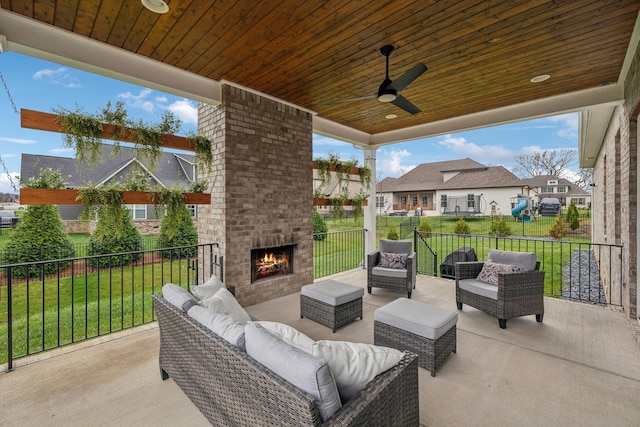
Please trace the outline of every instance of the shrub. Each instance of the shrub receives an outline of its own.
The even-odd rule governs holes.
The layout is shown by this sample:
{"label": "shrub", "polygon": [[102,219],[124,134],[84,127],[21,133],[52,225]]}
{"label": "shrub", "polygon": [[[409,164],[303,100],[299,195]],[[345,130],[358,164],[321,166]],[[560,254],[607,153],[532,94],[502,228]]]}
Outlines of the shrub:
{"label": "shrub", "polygon": [[394,229],[390,229],[387,233],[386,238],[389,240],[399,240],[399,236],[398,232]]}
{"label": "shrub", "polygon": [[[74,256],[73,245],[65,230],[65,226],[60,217],[57,207],[52,205],[30,205],[23,214],[17,226],[9,239],[5,248],[3,263],[12,264],[70,258]],[[21,183],[24,188],[34,188],[57,189],[65,187],[60,173],[47,168],[42,170],[39,176]],[[20,278],[32,277],[54,273],[69,265],[69,261],[64,263],[49,263],[40,265],[27,270],[23,267],[19,267],[13,270],[14,276]]]}
{"label": "shrub", "polygon": [[579,213],[575,204],[574,201],[571,201],[566,215],[566,219],[568,223],[571,230],[575,230],[579,228],[580,226]]}
{"label": "shrub", "polygon": [[324,219],[315,207],[313,210],[313,240],[323,240],[326,238],[326,234],[328,230],[328,227]]}
{"label": "shrub", "polygon": [[[65,226],[60,217],[57,207],[52,205],[30,205],[26,210],[18,223],[5,248],[4,264],[13,264],[70,258],[74,257],[74,250],[73,245],[65,230]],[[28,276],[32,277],[56,273],[60,269],[67,267],[69,262],[62,263],[49,263],[28,269]],[[27,278],[27,268],[19,267],[13,270],[14,277],[21,278]]]}
{"label": "shrub", "polygon": [[461,217],[456,223],[454,226],[453,231],[454,234],[460,234],[465,235],[470,234],[470,228],[469,226],[464,219],[464,218]]}
{"label": "shrub", "polygon": [[508,224],[507,224],[505,216],[501,215],[498,218],[493,220],[490,230],[489,234],[502,237],[509,236],[513,233],[512,232]]}
{"label": "shrub", "polygon": [[563,239],[566,235],[566,229],[565,225],[564,220],[560,214],[558,214],[554,222],[549,228],[549,236],[555,239]]}
{"label": "shrub", "polygon": [[424,220],[423,218],[417,228],[417,231],[421,232],[428,233],[432,232],[432,228],[426,218]]}
{"label": "shrub", "polygon": [[191,211],[184,204],[175,233],[168,233],[166,224],[167,216],[163,217],[161,224],[161,230],[158,241],[158,247],[161,248],[184,247],[183,248],[174,250],[168,250],[162,251],[162,256],[166,258],[175,257],[192,257],[197,254],[198,234],[197,230],[193,222]]}
{"label": "shrub", "polygon": [[[143,250],[142,239],[140,234],[133,224],[130,213],[123,205],[119,207],[123,210],[122,217],[121,229],[119,233],[113,232],[111,219],[104,220],[100,215],[97,222],[96,228],[89,241],[89,255],[115,254],[115,253],[139,251]],[[107,256],[89,259],[90,266],[101,268],[114,266],[127,265],[142,258],[142,253],[130,253],[125,255]]]}

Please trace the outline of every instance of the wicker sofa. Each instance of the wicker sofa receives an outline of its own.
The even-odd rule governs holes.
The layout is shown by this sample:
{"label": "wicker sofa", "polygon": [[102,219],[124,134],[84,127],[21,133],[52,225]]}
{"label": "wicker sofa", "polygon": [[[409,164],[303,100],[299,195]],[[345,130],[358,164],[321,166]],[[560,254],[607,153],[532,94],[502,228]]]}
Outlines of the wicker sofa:
{"label": "wicker sofa", "polygon": [[479,276],[485,266],[485,262],[456,262],[455,267],[456,291],[456,301],[458,310],[462,310],[463,304],[471,306],[498,318],[500,328],[505,329],[508,319],[529,315],[535,315],[537,322],[542,322],[544,314],[544,284],[545,272],[539,270],[540,263],[536,259],[536,254],[529,252],[515,252],[495,250],[489,250],[487,261],[505,266],[518,266],[518,272],[501,273],[497,274],[497,281],[495,285],[479,281]]}
{"label": "wicker sofa", "polygon": [[153,299],[160,330],[160,348],[159,361],[162,380],[171,377],[213,425],[238,426],[270,426],[291,425],[300,426],[336,425],[344,426],[377,425],[418,426],[419,420],[417,355],[406,353],[398,364],[375,378],[355,397],[348,401],[330,418],[323,423],[316,402],[313,397],[297,388],[260,364],[240,348],[226,341],[159,296],[154,295]]}

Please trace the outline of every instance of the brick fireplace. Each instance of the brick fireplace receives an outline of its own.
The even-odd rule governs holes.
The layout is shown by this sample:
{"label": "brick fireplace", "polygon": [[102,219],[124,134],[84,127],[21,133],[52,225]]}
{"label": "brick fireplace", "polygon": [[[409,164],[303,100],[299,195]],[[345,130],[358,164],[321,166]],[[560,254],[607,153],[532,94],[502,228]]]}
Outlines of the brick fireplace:
{"label": "brick fireplace", "polygon": [[[219,242],[224,256],[224,282],[234,286],[238,301],[245,306],[269,300],[297,292],[304,285],[313,282],[312,197],[312,117],[310,113],[226,84],[223,88],[222,105],[199,105],[199,132],[210,137],[214,156],[212,170],[208,178],[212,197],[210,206],[200,206],[198,213],[198,228],[200,240]],[[257,249],[278,248],[291,247],[291,265],[286,274],[276,273],[255,279],[255,260],[251,254]]]}

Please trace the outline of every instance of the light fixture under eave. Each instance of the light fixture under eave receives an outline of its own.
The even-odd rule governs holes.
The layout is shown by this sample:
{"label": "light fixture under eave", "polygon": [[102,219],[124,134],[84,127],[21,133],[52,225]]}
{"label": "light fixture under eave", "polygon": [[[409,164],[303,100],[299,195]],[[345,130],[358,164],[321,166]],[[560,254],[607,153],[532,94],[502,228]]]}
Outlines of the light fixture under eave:
{"label": "light fixture under eave", "polygon": [[169,8],[165,1],[161,0],[141,0],[142,5],[149,10],[156,13],[163,14],[169,11]]}
{"label": "light fixture under eave", "polygon": [[397,115],[395,114],[389,114],[384,117],[387,119],[393,119],[397,118]]}
{"label": "light fixture under eave", "polygon": [[543,74],[534,77],[530,80],[532,83],[536,83],[545,81],[549,79],[550,77],[551,76],[547,74]]}

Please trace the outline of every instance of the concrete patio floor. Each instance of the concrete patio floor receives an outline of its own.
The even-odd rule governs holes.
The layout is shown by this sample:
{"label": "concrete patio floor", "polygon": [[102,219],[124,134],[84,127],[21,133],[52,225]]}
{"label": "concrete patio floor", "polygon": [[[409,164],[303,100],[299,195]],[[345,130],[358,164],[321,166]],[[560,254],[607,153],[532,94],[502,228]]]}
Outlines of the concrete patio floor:
{"label": "concrete patio floor", "polygon": [[[499,329],[497,319],[466,306],[458,316],[457,354],[452,354],[433,378],[424,369],[419,369],[420,422],[426,426],[638,426],[640,422],[640,350],[623,314],[615,310],[546,298],[544,324],[536,323],[534,316],[509,320],[506,331]],[[76,345],[33,359],[19,361],[14,372],[0,374],[0,425],[15,426],[55,425],[74,426],[206,426],[208,422],[172,380],[161,381],[157,361],[159,341],[157,327],[150,325],[120,334],[118,338]],[[373,310],[402,295],[396,292],[374,289],[373,294],[364,296],[364,320],[358,320],[340,329],[334,335],[329,329],[310,320],[299,318],[299,293],[246,308],[249,313],[262,320],[280,321],[294,326],[314,339],[329,339],[373,343]],[[452,281],[419,275],[413,299],[455,310],[455,289]],[[355,285],[366,286],[366,271],[358,269],[330,277]]]}

